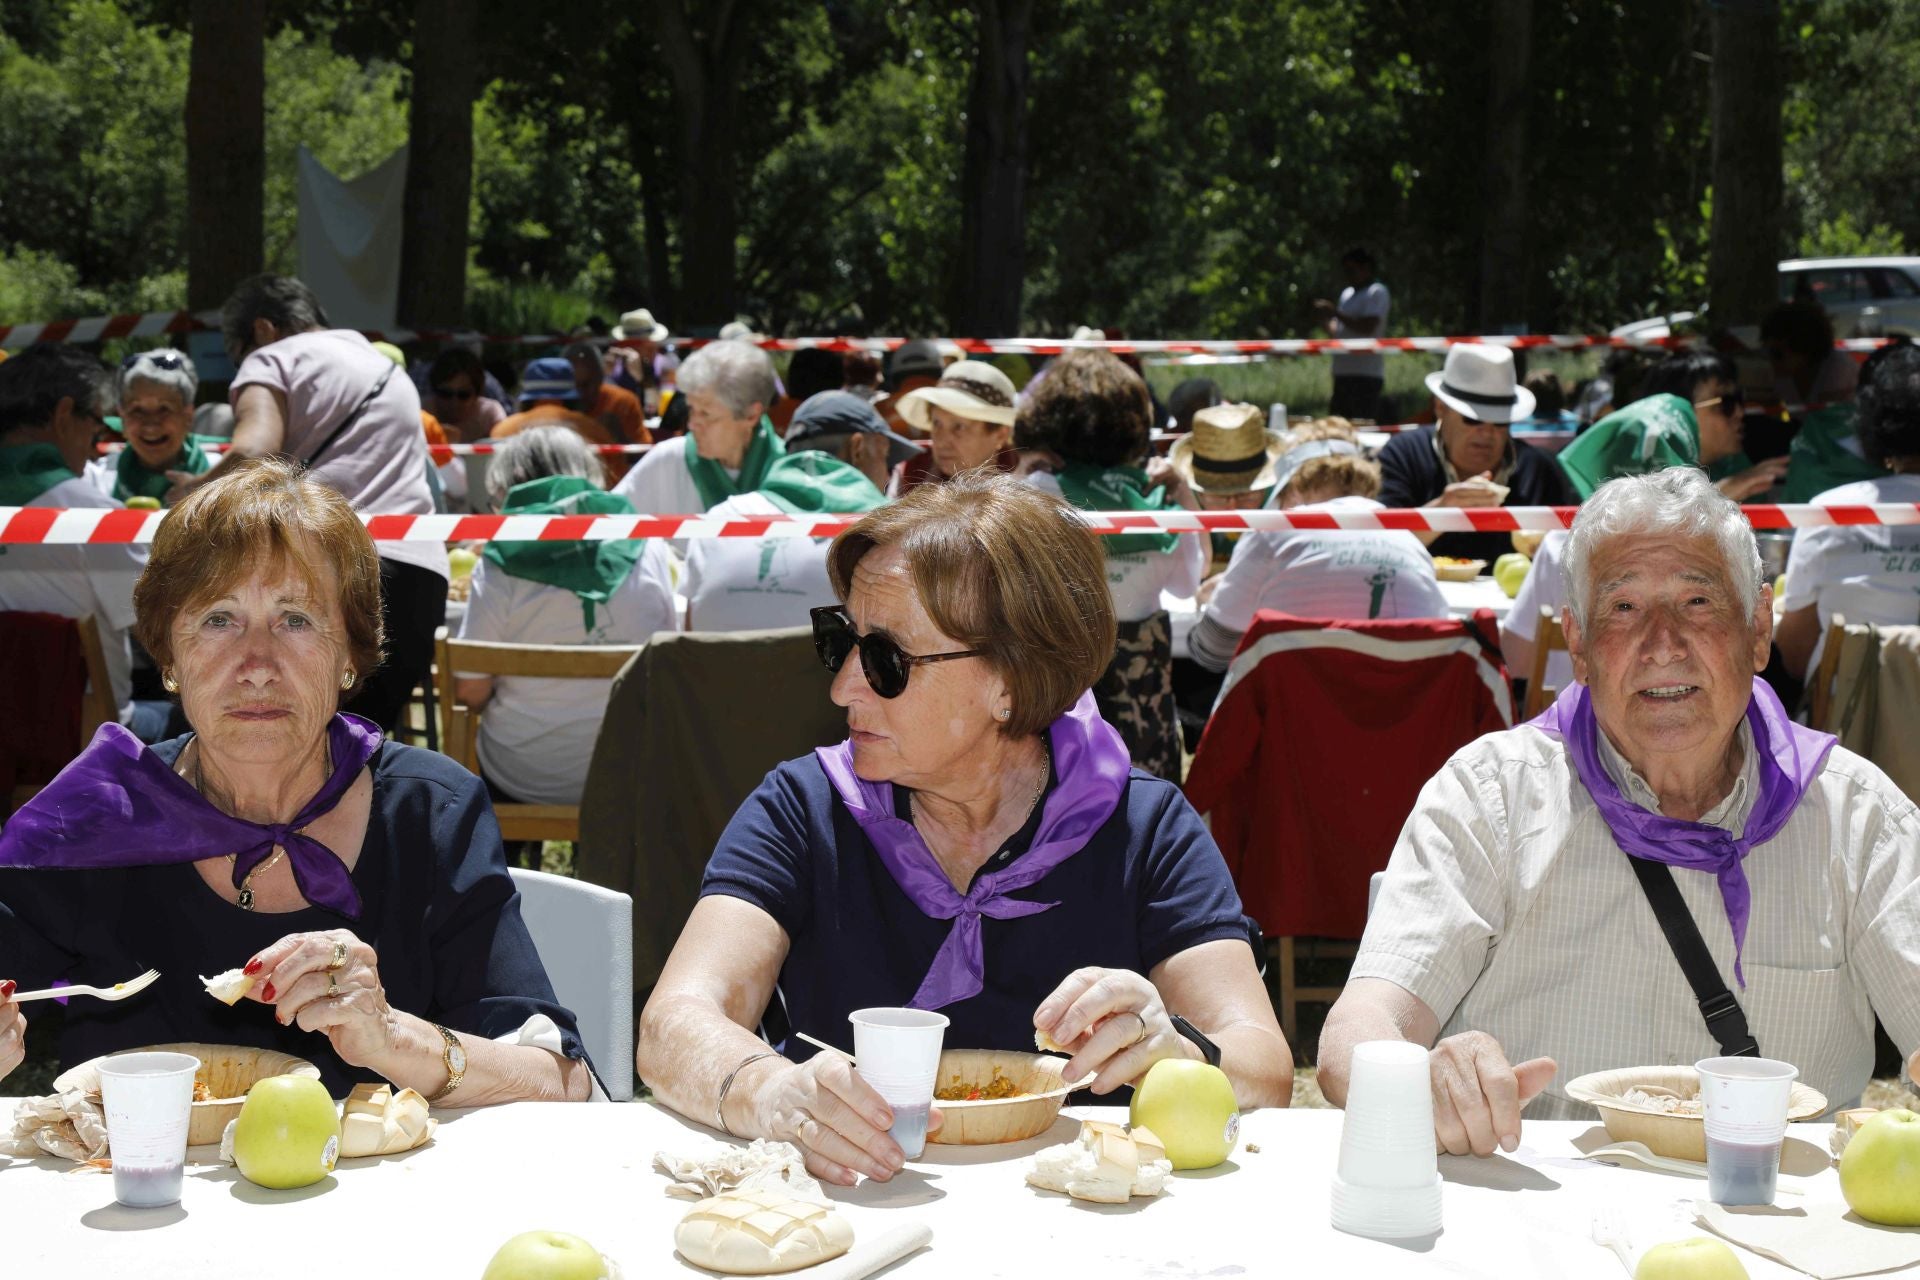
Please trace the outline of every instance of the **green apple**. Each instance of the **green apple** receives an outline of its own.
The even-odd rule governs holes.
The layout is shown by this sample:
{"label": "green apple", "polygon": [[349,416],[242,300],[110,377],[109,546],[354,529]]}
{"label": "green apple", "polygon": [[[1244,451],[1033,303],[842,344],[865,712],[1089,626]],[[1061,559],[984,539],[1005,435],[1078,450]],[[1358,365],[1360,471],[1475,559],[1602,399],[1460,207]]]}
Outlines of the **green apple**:
{"label": "green apple", "polygon": [[478,556],[468,548],[456,547],[448,552],[450,572],[453,578],[469,577],[478,563]]}
{"label": "green apple", "polygon": [[1510,553],[1499,556],[1493,567],[1492,576],[1502,591],[1511,598],[1516,596],[1531,567],[1531,560],[1527,556],[1517,553]]}
{"label": "green apple", "polygon": [[1220,1164],[1231,1153],[1237,1141],[1240,1115],[1232,1084],[1223,1071],[1202,1061],[1169,1058],[1155,1062],[1135,1089],[1130,1110],[1131,1124],[1148,1128],[1162,1140],[1175,1170],[1208,1168]]}
{"label": "green apple", "polygon": [[1841,1191],[1850,1208],[1863,1219],[1889,1226],[1920,1226],[1920,1116],[1907,1109],[1889,1109],[1869,1119],[1848,1141],[1840,1162]]}
{"label": "green apple", "polygon": [[237,1120],[233,1140],[233,1157],[242,1175],[259,1186],[275,1189],[296,1189],[321,1181],[333,1170],[338,1156],[340,1125],[335,1106],[324,1085],[312,1078],[283,1075],[262,1079],[251,1088]]}
{"label": "green apple", "polygon": [[1724,1242],[1708,1237],[1694,1237],[1688,1239],[1661,1243],[1647,1250],[1635,1269],[1634,1280],[1748,1280],[1748,1272],[1738,1257]]}
{"label": "green apple", "polygon": [[619,1268],[585,1240],[573,1235],[554,1231],[528,1231],[509,1239],[494,1255],[483,1274],[482,1280],[619,1280]]}

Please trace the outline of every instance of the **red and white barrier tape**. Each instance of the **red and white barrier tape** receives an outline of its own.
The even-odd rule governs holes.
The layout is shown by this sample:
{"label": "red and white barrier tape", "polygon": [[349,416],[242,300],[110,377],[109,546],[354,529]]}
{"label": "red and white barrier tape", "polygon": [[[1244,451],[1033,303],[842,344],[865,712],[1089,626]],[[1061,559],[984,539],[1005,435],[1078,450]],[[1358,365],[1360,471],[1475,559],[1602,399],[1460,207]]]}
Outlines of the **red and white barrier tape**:
{"label": "red and white barrier tape", "polygon": [[[847,515],[710,518],[696,515],[556,516],[450,515],[363,515],[375,541],[443,542],[460,541],[590,541],[641,538],[822,537],[836,535],[860,517]],[[1505,532],[1517,530],[1550,531],[1570,526],[1577,507],[1526,507],[1466,509],[1428,507],[1363,511],[1200,511],[1080,513],[1090,528],[1101,535],[1150,532],[1326,531]],[[0,545],[150,543],[165,511],[0,507]],[[1753,525],[1761,529],[1920,524],[1920,503],[1842,506],[1752,505],[1741,508]]]}
{"label": "red and white barrier tape", "polygon": [[[1068,339],[1033,337],[947,339],[969,354],[1053,355],[1075,349],[1104,349],[1120,354],[1285,356],[1402,351],[1440,352],[1464,342],[1522,349],[1688,349],[1700,343],[1696,337],[1632,338],[1601,335],[1440,335],[1347,339]],[[219,328],[219,314],[170,311],[0,325],[0,348],[20,348],[39,342],[91,342],[124,337],[143,337]],[[399,343],[419,341],[481,341],[489,344],[535,346],[563,344],[570,340],[563,334],[482,335],[471,331],[405,329],[388,331],[362,330],[370,340]],[[769,351],[820,350],[885,354],[914,339],[898,337],[836,337],[760,338],[756,344]],[[1838,339],[1836,349],[1868,353],[1890,340],[1880,338]],[[715,339],[675,337],[667,341],[689,350]],[[634,345],[634,339],[615,345]]]}

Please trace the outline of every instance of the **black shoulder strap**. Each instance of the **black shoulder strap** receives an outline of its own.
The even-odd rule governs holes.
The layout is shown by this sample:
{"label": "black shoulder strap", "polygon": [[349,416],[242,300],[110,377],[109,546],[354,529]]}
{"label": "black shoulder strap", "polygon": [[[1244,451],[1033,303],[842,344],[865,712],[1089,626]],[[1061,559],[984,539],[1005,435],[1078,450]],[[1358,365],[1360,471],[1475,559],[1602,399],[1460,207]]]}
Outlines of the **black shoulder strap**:
{"label": "black shoulder strap", "polygon": [[1703,938],[1684,901],[1667,865],[1630,855],[1628,859],[1653,910],[1670,947],[1696,997],[1707,1028],[1725,1056],[1760,1056],[1759,1046],[1751,1034],[1744,1012],[1722,979]]}
{"label": "black shoulder strap", "polygon": [[392,375],[399,366],[389,363],[388,367],[365,397],[358,404],[321,442],[302,462],[307,469],[313,467],[321,456],[353,425],[359,420],[384,389]]}

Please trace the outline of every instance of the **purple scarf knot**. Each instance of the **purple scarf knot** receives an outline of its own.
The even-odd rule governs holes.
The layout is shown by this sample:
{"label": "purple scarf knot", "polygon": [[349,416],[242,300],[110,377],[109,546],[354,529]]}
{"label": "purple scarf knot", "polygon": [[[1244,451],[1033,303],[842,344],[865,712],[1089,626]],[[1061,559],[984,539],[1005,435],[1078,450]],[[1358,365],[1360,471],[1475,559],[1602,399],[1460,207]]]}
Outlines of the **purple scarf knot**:
{"label": "purple scarf knot", "polygon": [[1012,919],[1043,913],[1059,903],[1016,899],[1007,895],[1038,882],[1087,843],[1118,807],[1132,763],[1118,733],[1100,717],[1090,691],[1048,728],[1058,782],[1044,802],[1040,824],[1029,851],[1003,870],[980,874],[965,894],[955,888],[912,823],[894,816],[893,784],[867,782],[854,773],[851,741],[815,751],[836,794],[868,837],[892,878],[925,915],[955,922],[908,1006],[921,1009],[937,1009],[977,995],[984,987],[984,954],[981,918]]}
{"label": "purple scarf knot", "polygon": [[103,724],[85,750],[0,828],[0,867],[74,869],[181,863],[234,854],[232,880],[237,889],[276,846],[284,848],[297,885],[308,902],[357,920],[362,906],[348,868],[332,850],[299,830],[335,808],[382,743],[381,730],[369,721],[342,712],[327,724],[333,769],[327,780],[288,823],[260,824],[223,813],[130,732],[118,724]]}
{"label": "purple scarf knot", "polygon": [[1591,795],[1619,847],[1628,855],[1715,874],[1735,941],[1735,980],[1744,988],[1741,956],[1751,909],[1751,893],[1742,863],[1751,849],[1772,839],[1787,822],[1838,739],[1793,723],[1773,690],[1757,677],[1745,716],[1753,737],[1758,779],[1757,795],[1740,838],[1715,825],[1666,817],[1628,801],[1605,768],[1598,747],[1599,729],[1586,686],[1571,683],[1531,725],[1564,741],[1579,779]]}

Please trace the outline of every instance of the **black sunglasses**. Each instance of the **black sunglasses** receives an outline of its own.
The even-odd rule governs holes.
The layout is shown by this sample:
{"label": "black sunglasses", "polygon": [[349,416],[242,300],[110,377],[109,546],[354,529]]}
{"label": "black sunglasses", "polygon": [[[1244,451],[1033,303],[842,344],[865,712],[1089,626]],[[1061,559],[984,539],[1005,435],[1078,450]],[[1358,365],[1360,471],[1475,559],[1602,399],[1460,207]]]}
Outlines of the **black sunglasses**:
{"label": "black sunglasses", "polygon": [[465,401],[474,398],[476,392],[471,388],[460,388],[436,386],[432,388],[434,395],[449,400]]}
{"label": "black sunglasses", "polygon": [[172,350],[161,349],[130,354],[124,357],[120,365],[122,371],[130,370],[140,363],[144,362],[162,370],[171,371],[179,371],[187,367],[188,357],[183,353]]}
{"label": "black sunglasses", "polygon": [[869,685],[878,696],[889,700],[904,693],[912,667],[919,665],[980,656],[980,651],[960,651],[929,655],[908,655],[890,637],[876,633],[861,635],[855,632],[850,619],[840,606],[824,606],[810,609],[816,651],[825,667],[837,675],[850,653],[858,646],[863,672]]}
{"label": "black sunglasses", "polygon": [[1728,417],[1742,416],[1744,404],[1744,390],[1736,389],[1705,400],[1693,402],[1693,407],[1699,410],[1717,406]]}

